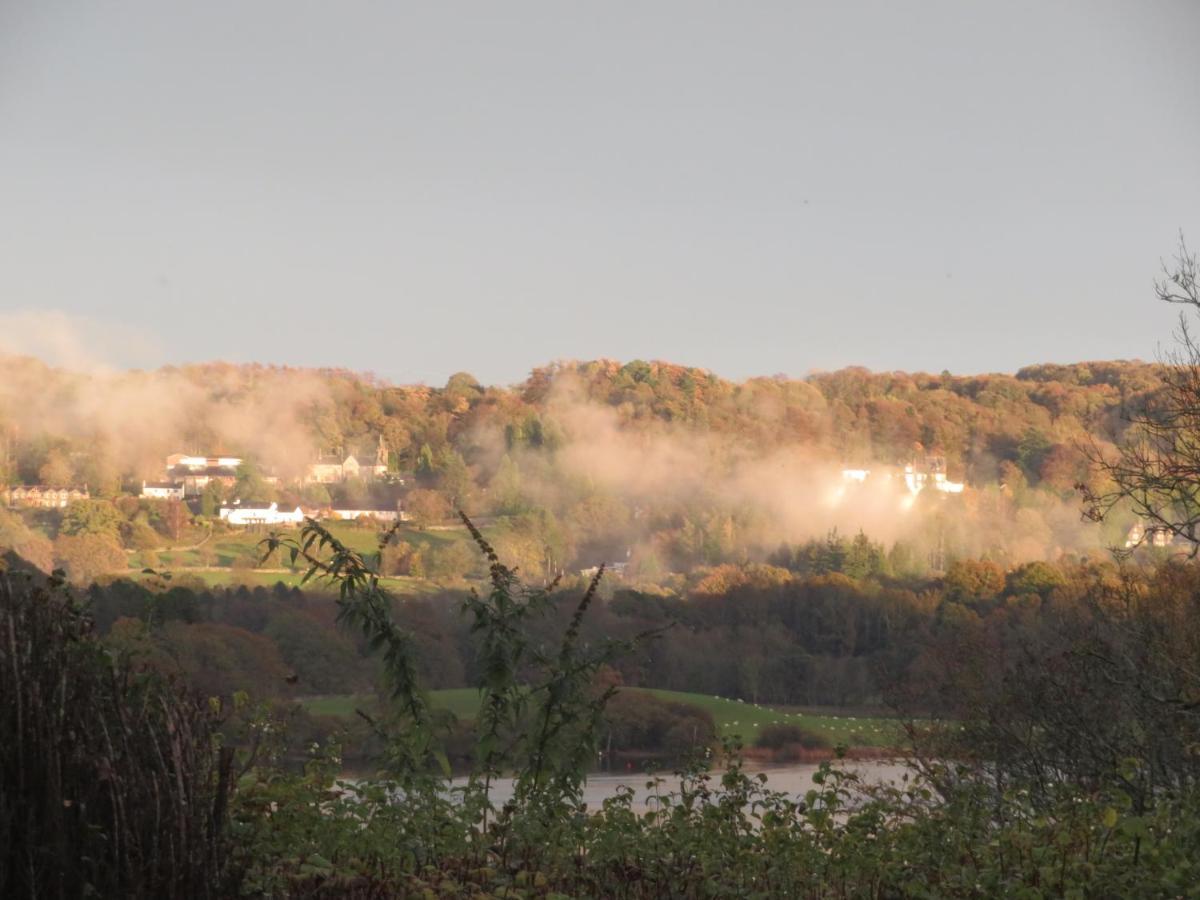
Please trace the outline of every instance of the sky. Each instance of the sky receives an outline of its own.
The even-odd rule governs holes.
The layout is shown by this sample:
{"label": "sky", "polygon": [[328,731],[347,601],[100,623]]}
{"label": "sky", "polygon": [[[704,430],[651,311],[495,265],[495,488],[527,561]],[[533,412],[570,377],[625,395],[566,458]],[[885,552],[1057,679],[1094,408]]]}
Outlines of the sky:
{"label": "sky", "polygon": [[1200,9],[1198,0],[960,0],[809,2],[435,2],[251,0],[77,2],[0,1],[0,348],[67,365],[151,366],[218,359],[370,371],[395,382],[436,384],[465,369],[486,383],[514,383],[552,359],[659,359],[703,367],[731,379],[861,365],[878,370],[1012,371],[1028,363],[1151,357],[1169,340],[1176,313],[1153,300],[1152,281],[1184,232],[1200,247]]}

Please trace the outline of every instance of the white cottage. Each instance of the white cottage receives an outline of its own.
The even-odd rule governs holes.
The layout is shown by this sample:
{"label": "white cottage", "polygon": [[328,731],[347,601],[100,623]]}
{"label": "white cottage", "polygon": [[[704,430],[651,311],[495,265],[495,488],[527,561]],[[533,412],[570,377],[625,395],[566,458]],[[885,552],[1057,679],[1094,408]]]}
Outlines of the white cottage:
{"label": "white cottage", "polygon": [[233,526],[272,525],[298,525],[304,521],[304,513],[298,505],[294,510],[280,510],[276,502],[266,503],[240,503],[230,507],[220,507],[219,518]]}

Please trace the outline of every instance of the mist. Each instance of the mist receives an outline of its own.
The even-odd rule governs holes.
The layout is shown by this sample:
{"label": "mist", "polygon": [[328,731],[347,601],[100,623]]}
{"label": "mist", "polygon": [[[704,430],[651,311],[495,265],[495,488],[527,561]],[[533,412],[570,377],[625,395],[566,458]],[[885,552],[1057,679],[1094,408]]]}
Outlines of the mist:
{"label": "mist", "polygon": [[[631,561],[647,571],[678,570],[720,562],[764,560],[781,545],[823,538],[834,531],[847,538],[861,532],[888,549],[901,542],[923,559],[961,556],[990,557],[1007,564],[1104,550],[1099,527],[1081,521],[1076,500],[1050,491],[1026,491],[1021,498],[999,483],[968,484],[963,494],[949,495],[927,488],[916,496],[904,485],[903,466],[911,459],[846,459],[831,448],[826,425],[817,424],[793,440],[764,440],[743,430],[724,430],[633,415],[628,407],[590,399],[580,378],[568,368],[557,373],[546,394],[531,406],[555,437],[543,447],[512,446],[496,408],[476,414],[463,445],[474,491],[467,505],[471,514],[491,516],[541,508],[560,522],[561,564]],[[390,418],[370,404],[396,388],[342,372],[222,364],[126,371],[97,367],[85,372],[52,367],[27,357],[0,356],[0,423],[11,450],[60,441],[71,448],[81,471],[108,484],[160,478],[168,453],[240,454],[254,459],[286,484],[297,478],[334,431],[353,425],[364,444],[383,432],[395,441],[411,439],[409,413],[394,410]],[[777,400],[748,391],[752,421],[772,422],[781,415]],[[434,416],[438,392],[420,388],[409,393],[417,416]],[[811,385],[794,382],[806,409],[820,410],[825,401]],[[849,465],[871,470],[865,480],[847,480],[842,470]],[[413,450],[393,444],[394,453]]]}
{"label": "mist", "polygon": [[[537,505],[566,512],[580,497],[613,499],[633,514],[628,522],[613,521],[606,542],[610,561],[652,552],[659,557],[672,551],[662,546],[662,531],[683,527],[688,519],[722,531],[735,559],[762,560],[779,547],[827,537],[832,531],[849,538],[860,532],[887,548],[904,542],[920,555],[987,557],[1009,564],[1107,551],[1099,526],[1083,520],[1077,500],[1048,491],[1030,492],[1019,504],[1012,490],[998,484],[967,485],[962,494],[946,494],[929,487],[914,495],[904,483],[904,459],[855,461],[871,472],[862,483],[844,477],[847,461],[814,439],[781,446],[759,446],[738,436],[664,422],[627,421],[619,408],[588,400],[577,380],[568,373],[557,380],[545,404],[545,415],[566,438],[548,462],[546,452],[508,452],[520,472],[521,488]],[[477,443],[494,448],[503,444],[495,433]]]}
{"label": "mist", "polygon": [[37,438],[65,441],[89,455],[92,470],[132,479],[162,477],[166,456],[173,452],[234,453],[250,457],[286,477],[300,475],[316,444],[311,424],[320,409],[331,404],[327,385],[319,375],[308,371],[259,367],[234,367],[221,364],[175,369],[116,371],[100,368],[85,373],[50,367],[29,358],[0,356],[0,420],[18,453],[23,443]]}

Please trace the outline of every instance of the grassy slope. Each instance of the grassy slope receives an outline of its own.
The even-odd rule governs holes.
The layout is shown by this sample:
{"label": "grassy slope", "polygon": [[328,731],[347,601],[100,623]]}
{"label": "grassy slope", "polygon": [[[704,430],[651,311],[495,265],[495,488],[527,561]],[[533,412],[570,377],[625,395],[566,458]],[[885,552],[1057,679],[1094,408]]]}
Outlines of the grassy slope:
{"label": "grassy slope", "polygon": [[[300,586],[303,573],[224,569],[202,571],[174,568],[169,565],[161,565],[159,570],[195,576],[211,587],[244,584],[251,587],[271,587],[280,582],[289,587]],[[439,591],[439,585],[431,580],[398,576],[381,578],[383,585],[393,591],[399,596],[414,596],[433,593]],[[320,588],[323,583],[315,581],[315,587]],[[308,587],[314,587],[314,582],[310,582]]]}
{"label": "grassy slope", "polygon": [[[268,535],[265,530],[238,530],[216,535],[205,544],[205,549],[212,554],[210,568],[199,570],[204,562],[201,550],[159,552],[158,570],[193,574],[210,586],[224,586],[241,583],[269,587],[281,582],[289,587],[300,585],[302,573],[259,571],[250,569],[236,570],[231,567],[236,559],[262,555],[258,544]],[[377,550],[379,534],[377,529],[349,524],[325,523],[330,532],[348,547],[362,554],[374,554]],[[469,539],[465,530],[425,532],[405,527],[397,534],[398,539],[416,545],[436,545]],[[406,595],[417,595],[438,591],[438,585],[430,580],[404,577],[383,578],[384,586]],[[139,556],[132,554],[129,566],[137,571],[142,568]]]}
{"label": "grassy slope", "polygon": [[[664,700],[689,703],[711,712],[720,733],[725,736],[740,735],[744,742],[752,743],[763,725],[775,723],[790,723],[822,735],[832,743],[858,747],[895,746],[899,741],[898,728],[894,721],[886,718],[824,715],[785,712],[766,707],[694,693],[647,689],[650,693]],[[309,711],[320,715],[351,716],[356,706],[361,708],[374,702],[372,698],[360,694],[310,698],[303,702]],[[460,718],[471,718],[478,708],[478,693],[472,688],[432,691],[433,703],[450,710]],[[638,687],[625,690],[643,690]]]}
{"label": "grassy slope", "polygon": [[654,689],[648,689],[650,693],[664,700],[688,703],[709,711],[722,734],[727,736],[740,735],[746,743],[752,743],[763,726],[771,724],[794,724],[825,737],[832,743],[853,746],[895,746],[898,740],[898,728],[893,720],[875,717],[819,715],[796,712],[787,712],[753,704],[700,694]]}
{"label": "grassy slope", "polygon": [[[237,558],[259,555],[258,545],[267,535],[267,530],[236,530],[216,535],[205,545],[215,554],[215,566],[230,566]],[[379,534],[375,528],[327,522],[326,526],[332,534],[350,548],[364,554],[376,552]],[[447,532],[437,532],[438,538],[430,538],[429,533],[403,527],[396,537],[401,540],[416,544],[465,538],[465,533]],[[168,555],[177,556],[182,565],[199,565],[199,553],[194,550]],[[291,531],[298,535],[298,528]],[[450,535],[446,539],[441,535]]]}

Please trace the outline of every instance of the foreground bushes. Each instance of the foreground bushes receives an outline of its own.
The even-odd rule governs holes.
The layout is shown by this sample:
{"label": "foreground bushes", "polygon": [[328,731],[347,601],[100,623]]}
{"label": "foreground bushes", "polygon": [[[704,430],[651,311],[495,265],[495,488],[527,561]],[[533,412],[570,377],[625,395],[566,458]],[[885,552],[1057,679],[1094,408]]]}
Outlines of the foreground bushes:
{"label": "foreground bushes", "polygon": [[224,826],[233,756],[216,746],[214,709],[153,675],[139,673],[109,656],[92,636],[90,619],[55,578],[0,572],[0,897],[220,897],[230,888]]}
{"label": "foreground bushes", "polygon": [[652,779],[657,795],[642,809],[630,790],[591,810],[571,801],[489,808],[477,786],[447,793],[409,792],[386,782],[338,786],[324,760],[315,760],[305,777],[267,778],[246,786],[240,795],[237,832],[250,869],[248,885],[273,896],[584,897],[649,898],[768,897],[1093,897],[1192,896],[1200,877],[1200,804],[1195,797],[1163,801],[1150,816],[1135,816],[1120,793],[1083,796],[1064,790],[1050,805],[1034,807],[1021,790],[998,796],[970,771],[941,766],[896,786],[870,786],[836,765],[822,764],[815,789],[803,798],[771,791],[769,779],[743,770],[734,757],[721,773],[687,769],[680,781]]}
{"label": "foreground bushes", "polygon": [[[772,791],[766,775],[747,773],[731,746],[717,773],[696,762],[671,780],[649,779],[645,804],[629,789],[592,810],[583,805],[583,775],[613,720],[605,716],[614,692],[599,682],[618,645],[589,646],[580,641],[580,625],[595,595],[595,585],[579,600],[556,647],[531,640],[530,626],[556,602],[549,591],[526,590],[476,533],[491,567],[492,591],[466,601],[479,660],[481,712],[470,734],[474,764],[465,781],[450,781],[445,739],[452,729],[429,705],[418,683],[411,640],[395,622],[373,565],[312,524],[290,549],[340,586],[342,621],[359,629],[383,657],[392,699],[386,715],[368,721],[383,752],[384,777],[340,783],[338,749],[314,743],[304,772],[287,772],[275,763],[278,731],[270,721],[254,721],[237,759],[217,732],[220,704],[201,703],[166,682],[111,659],[91,636],[88,617],[54,581],[0,580],[0,724],[0,891],[4,896],[263,897],[794,897],[1189,896],[1200,882],[1200,800],[1190,768],[1173,755],[1116,758],[1098,777],[1044,770],[1036,781],[1021,774],[1053,736],[1026,731],[1024,752],[982,765],[915,761],[901,784],[871,785],[826,762],[805,797]],[[1024,685],[1048,705],[1068,676],[1027,656]],[[1176,627],[1171,633],[1181,664],[1195,655]],[[658,728],[659,710],[643,704],[635,721]],[[692,728],[670,728],[681,748],[693,742]],[[512,775],[512,792],[501,798],[494,789],[501,776]],[[776,731],[767,737],[785,747],[797,734]],[[969,737],[980,725],[968,720],[954,728]],[[1189,705],[1176,718],[1190,721]]]}

